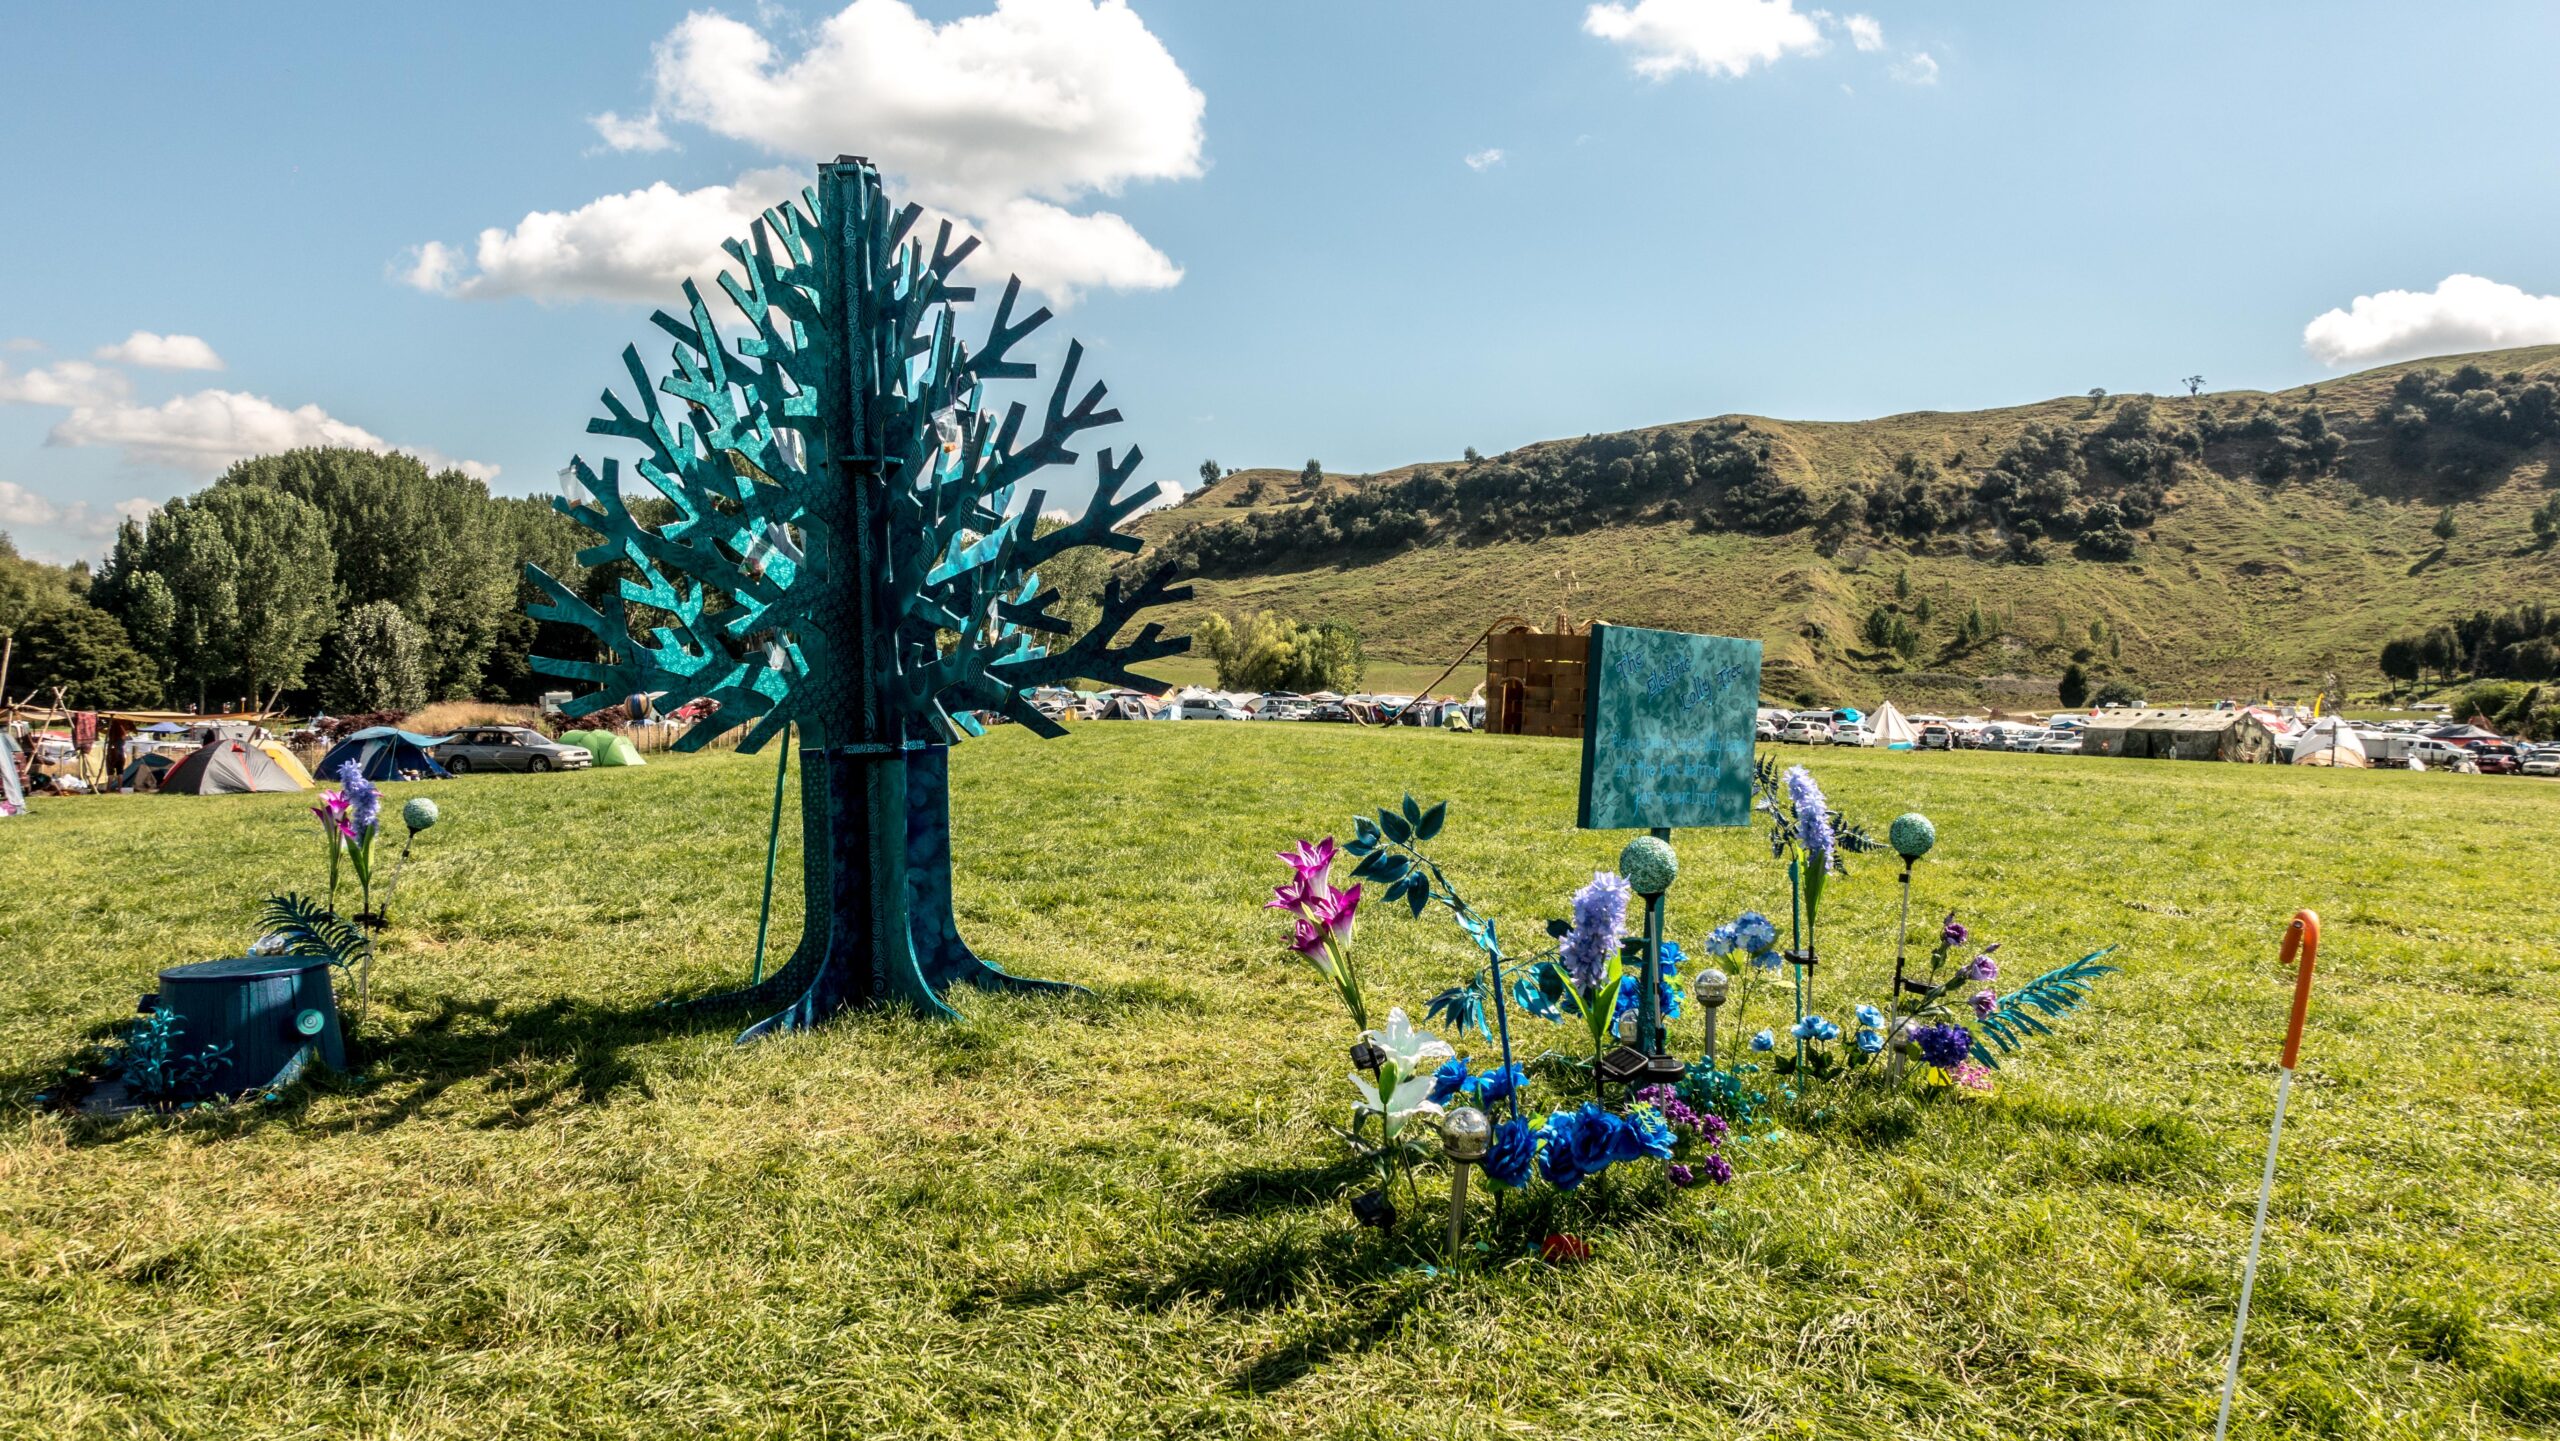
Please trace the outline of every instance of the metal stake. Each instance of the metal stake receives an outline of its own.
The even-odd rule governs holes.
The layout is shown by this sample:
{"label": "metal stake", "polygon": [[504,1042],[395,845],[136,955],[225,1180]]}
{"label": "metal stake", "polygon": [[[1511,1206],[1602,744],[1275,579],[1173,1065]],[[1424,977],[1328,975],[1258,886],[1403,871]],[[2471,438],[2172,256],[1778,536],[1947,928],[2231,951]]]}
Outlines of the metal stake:
{"label": "metal stake", "polygon": [[2306,1014],[2318,942],[2318,917],[2310,910],[2298,910],[2287,931],[2280,955],[2280,964],[2291,964],[2300,952],[2294,1001],[2280,1067],[2280,1074],[2269,1144],[2244,1270],[2244,1275],[2215,1434],[2216,1441],[2225,1441],[2236,1386],[2243,1340],[2277,1164],[2278,1146]]}

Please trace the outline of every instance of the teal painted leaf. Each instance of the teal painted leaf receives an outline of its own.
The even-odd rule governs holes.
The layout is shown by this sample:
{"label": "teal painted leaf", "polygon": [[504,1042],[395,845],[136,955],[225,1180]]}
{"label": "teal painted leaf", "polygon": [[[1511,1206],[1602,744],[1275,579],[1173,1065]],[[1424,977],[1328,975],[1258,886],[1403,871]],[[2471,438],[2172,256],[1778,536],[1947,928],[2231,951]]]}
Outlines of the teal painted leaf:
{"label": "teal painted leaf", "polygon": [[1428,841],[1435,838],[1441,832],[1447,809],[1447,802],[1443,801],[1433,805],[1421,814],[1415,823],[1414,835],[1417,840]]}

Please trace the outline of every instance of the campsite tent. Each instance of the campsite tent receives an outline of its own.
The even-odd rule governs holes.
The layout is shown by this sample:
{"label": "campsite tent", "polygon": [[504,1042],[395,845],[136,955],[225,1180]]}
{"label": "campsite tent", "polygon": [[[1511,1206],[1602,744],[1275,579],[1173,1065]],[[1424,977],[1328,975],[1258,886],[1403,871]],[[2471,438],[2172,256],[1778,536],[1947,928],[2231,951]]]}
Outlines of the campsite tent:
{"label": "campsite tent", "polygon": [[161,794],[225,794],[255,792],[289,792],[305,789],[262,748],[235,740],[224,740],[205,746],[171,767],[161,780]]}
{"label": "campsite tent", "polygon": [[272,739],[266,739],[255,744],[295,782],[298,789],[309,789],[314,783],[314,778],[294,753],[280,742]]}
{"label": "campsite tent", "polygon": [[14,816],[25,812],[25,801],[18,774],[18,753],[14,742],[5,730],[0,730],[0,817]]}
{"label": "campsite tent", "polygon": [[1888,701],[1875,713],[1869,728],[1875,737],[1875,743],[1891,750],[1912,750],[1916,742],[1916,732],[1897,707]]}
{"label": "campsite tent", "polygon": [[176,758],[157,752],[146,751],[136,755],[119,774],[114,784],[116,789],[144,793],[158,790],[166,773],[176,764]]}
{"label": "campsite tent", "polygon": [[365,778],[376,783],[416,778],[446,778],[448,773],[428,752],[429,748],[451,740],[451,736],[430,736],[407,732],[392,726],[369,727],[350,734],[327,753],[318,769],[321,775],[335,781],[343,765],[354,761]]}
{"label": "campsite tent", "polygon": [[2360,738],[2341,718],[2332,715],[2313,722],[2300,738],[2293,752],[2292,763],[2299,765],[2322,765],[2334,767],[2368,768],[2370,760]]}
{"label": "campsite tent", "polygon": [[594,767],[633,766],[646,765],[645,760],[626,737],[611,730],[565,730],[559,737],[561,744],[581,747],[589,751]]}

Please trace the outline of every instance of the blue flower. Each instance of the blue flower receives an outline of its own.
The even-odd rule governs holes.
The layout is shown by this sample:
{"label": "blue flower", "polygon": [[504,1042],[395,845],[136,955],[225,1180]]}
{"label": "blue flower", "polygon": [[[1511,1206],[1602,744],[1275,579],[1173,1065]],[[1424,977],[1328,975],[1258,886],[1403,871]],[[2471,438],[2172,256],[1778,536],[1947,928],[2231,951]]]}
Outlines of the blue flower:
{"label": "blue flower", "polygon": [[1795,818],[1799,843],[1810,861],[1817,865],[1826,865],[1836,845],[1827,802],[1818,785],[1804,766],[1789,767],[1784,777]]}
{"label": "blue flower", "polygon": [[1506,1064],[1467,1080],[1462,1088],[1480,1103],[1489,1106],[1504,1100],[1527,1081],[1526,1073],[1518,1064]]}
{"label": "blue flower", "polygon": [[1836,1039],[1840,1033],[1840,1027],[1817,1014],[1811,1014],[1800,1019],[1791,1030],[1796,1039],[1820,1042],[1826,1042]]}
{"label": "blue flower", "polygon": [[1444,1103],[1469,1083],[1469,1064],[1465,1058],[1459,1057],[1445,1062],[1436,1072],[1429,1099],[1434,1104]]}
{"label": "blue flower", "polygon": [[1708,935],[1705,945],[1710,955],[1721,958],[1731,954],[1740,945],[1736,926],[1731,921],[1714,928]]}
{"label": "blue flower", "polygon": [[1924,1063],[1942,1070],[1950,1070],[1964,1062],[1971,1055],[1973,1036],[1969,1030],[1959,1025],[1942,1024],[1917,1026],[1909,1033],[1911,1041],[1917,1045]]}
{"label": "blue flower", "polygon": [[1771,1030],[1763,1029],[1755,1034],[1750,1040],[1750,1049],[1756,1052],[1769,1052],[1775,1049],[1775,1039]]}
{"label": "blue flower", "polygon": [[1490,1180],[1515,1189],[1525,1185],[1537,1148],[1536,1136],[1528,1123],[1517,1118],[1499,1122],[1495,1127],[1492,1143],[1480,1164]]}
{"label": "blue flower", "polygon": [[1597,1174],[1611,1164],[1611,1154],[1616,1128],[1615,1119],[1595,1103],[1586,1102],[1577,1110],[1552,1112],[1540,1128],[1539,1169],[1545,1179],[1560,1190],[1574,1190],[1586,1176]]}
{"label": "blue flower", "polygon": [[1777,943],[1777,929],[1771,920],[1755,911],[1745,911],[1733,923],[1737,938],[1744,949],[1756,957],[1774,949]]}
{"label": "blue flower", "polygon": [[1856,1009],[1855,1016],[1860,1026],[1870,1028],[1883,1028],[1886,1023],[1886,1017],[1879,1009],[1871,1005],[1861,1004]]}
{"label": "blue flower", "polygon": [[1862,1027],[1855,1033],[1854,1042],[1860,1052],[1869,1055],[1879,1054],[1883,1048],[1883,1040],[1879,1031],[1871,1027]]}
{"label": "blue flower", "polygon": [[1660,1112],[1650,1107],[1639,1107],[1613,1119],[1614,1133],[1611,1139],[1611,1158],[1613,1162],[1631,1161],[1647,1156],[1668,1161],[1678,1139]]}
{"label": "blue flower", "polygon": [[339,772],[341,788],[351,807],[350,818],[360,832],[369,832],[378,825],[381,797],[377,787],[364,776],[357,762],[351,760],[341,766]]}

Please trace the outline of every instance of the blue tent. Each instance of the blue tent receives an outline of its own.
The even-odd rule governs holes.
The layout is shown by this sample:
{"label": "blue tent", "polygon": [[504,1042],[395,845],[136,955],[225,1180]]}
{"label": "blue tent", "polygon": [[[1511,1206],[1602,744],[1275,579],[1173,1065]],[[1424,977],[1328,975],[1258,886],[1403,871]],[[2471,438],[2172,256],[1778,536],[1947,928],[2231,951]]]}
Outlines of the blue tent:
{"label": "blue tent", "polygon": [[417,778],[448,778],[448,773],[428,752],[429,748],[451,740],[451,736],[427,736],[385,726],[368,728],[352,733],[329,751],[314,774],[324,784],[339,780],[342,766],[354,761],[365,778],[378,783]]}

